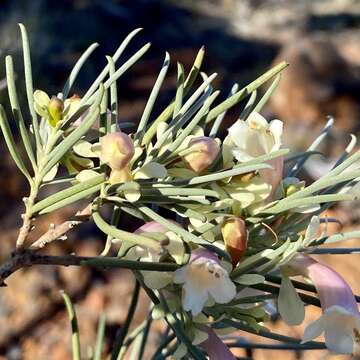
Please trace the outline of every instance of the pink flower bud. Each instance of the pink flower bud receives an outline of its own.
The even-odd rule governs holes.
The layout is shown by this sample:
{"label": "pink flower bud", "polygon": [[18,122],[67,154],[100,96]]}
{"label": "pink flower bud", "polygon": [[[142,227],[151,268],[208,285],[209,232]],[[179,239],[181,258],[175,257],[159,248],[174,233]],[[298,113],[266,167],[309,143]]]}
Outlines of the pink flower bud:
{"label": "pink flower bud", "polygon": [[111,133],[106,135],[102,137],[100,141],[101,147],[101,153],[100,157],[101,161],[107,164],[113,170],[120,170],[124,168],[130,161],[134,154],[134,146],[132,141],[129,136],[124,133],[119,131],[120,132]]}
{"label": "pink flower bud", "polygon": [[229,253],[232,259],[232,265],[235,267],[244,254],[246,250],[247,246],[247,234],[245,222],[244,220],[238,217],[232,217],[225,220],[221,226],[221,230],[226,249]]}
{"label": "pink flower bud", "polygon": [[220,147],[216,140],[212,138],[203,136],[191,139],[189,143],[189,147],[192,151],[192,152],[182,157],[183,160],[187,166],[189,168],[198,174],[202,172],[208,168],[214,161],[218,155],[220,151]]}

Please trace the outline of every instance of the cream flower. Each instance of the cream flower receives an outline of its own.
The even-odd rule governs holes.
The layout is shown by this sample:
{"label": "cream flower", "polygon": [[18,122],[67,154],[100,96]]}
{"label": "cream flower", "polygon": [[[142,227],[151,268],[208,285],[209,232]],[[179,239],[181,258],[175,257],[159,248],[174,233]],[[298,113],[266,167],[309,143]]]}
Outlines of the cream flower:
{"label": "cream flower", "polygon": [[226,303],[232,300],[236,294],[236,288],[234,284],[230,279],[227,270],[221,266],[220,261],[214,253],[204,249],[198,249],[192,252],[190,260],[188,264],[175,271],[173,281],[178,284],[183,284],[183,297],[182,301],[183,307],[186,311],[191,311],[194,316],[200,313],[209,298],[220,304]]}
{"label": "cream flower", "polygon": [[360,315],[355,298],[350,287],[342,277],[336,272],[327,266],[320,263],[308,256],[302,255],[298,255],[290,261],[286,267],[287,271],[292,273],[292,275],[302,275],[310,278],[315,286],[319,296],[323,313],[321,317],[308,325],[304,332],[303,338],[303,342],[311,341],[323,333],[324,333],[327,348],[335,353],[350,354],[354,352],[355,344],[359,345],[360,341]]}
{"label": "cream flower", "polygon": [[243,162],[251,160],[259,156],[279,150],[281,146],[281,140],[283,129],[283,123],[279,120],[272,120],[269,124],[266,119],[258,113],[255,112],[250,114],[246,121],[240,120],[236,122],[228,129],[229,133],[229,136],[234,147],[232,151],[234,156],[238,161]]}

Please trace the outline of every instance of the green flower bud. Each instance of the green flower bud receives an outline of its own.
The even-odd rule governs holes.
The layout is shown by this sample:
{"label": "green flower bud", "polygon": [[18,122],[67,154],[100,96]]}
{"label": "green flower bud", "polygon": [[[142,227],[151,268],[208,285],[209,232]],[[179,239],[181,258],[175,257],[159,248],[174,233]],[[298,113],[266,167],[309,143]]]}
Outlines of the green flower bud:
{"label": "green flower bud", "polygon": [[55,127],[57,123],[61,120],[62,120],[62,116],[64,108],[64,104],[62,100],[61,100],[55,96],[53,96],[50,100],[48,106],[49,118],[50,126]]}

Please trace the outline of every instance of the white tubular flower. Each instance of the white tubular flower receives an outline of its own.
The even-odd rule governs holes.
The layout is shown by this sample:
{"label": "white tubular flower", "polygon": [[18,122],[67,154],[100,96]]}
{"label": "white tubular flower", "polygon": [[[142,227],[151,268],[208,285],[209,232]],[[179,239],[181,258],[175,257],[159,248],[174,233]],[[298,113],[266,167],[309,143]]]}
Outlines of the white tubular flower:
{"label": "white tubular flower", "polygon": [[308,325],[304,332],[303,339],[303,343],[314,339],[324,333],[326,345],[328,349],[336,353],[345,354],[352,354],[354,351],[355,344],[360,345],[360,315],[355,298],[350,287],[342,277],[336,272],[327,266],[320,263],[308,256],[302,255],[298,255],[290,261],[286,268],[294,275],[302,275],[310,278],[315,286],[319,296],[323,313],[321,317]]}
{"label": "white tubular flower", "polygon": [[189,263],[185,266],[175,271],[173,281],[178,284],[183,284],[183,297],[182,302],[184,310],[191,311],[194,316],[200,313],[208,299],[212,299],[217,303],[223,304],[232,300],[236,294],[236,287],[229,277],[227,270],[221,266],[220,262],[215,254],[205,249],[198,249],[192,252]]}
{"label": "white tubular flower", "polygon": [[266,119],[258,113],[255,112],[250,114],[246,121],[240,120],[236,121],[228,130],[229,132],[229,136],[234,147],[232,151],[234,157],[241,162],[245,162],[253,159],[259,156],[271,153],[280,149],[281,145],[281,140],[283,129],[283,122],[279,120],[272,120],[269,124]]}
{"label": "white tubular flower", "polygon": [[[279,120],[272,120],[269,124],[265,118],[258,113],[255,112],[250,114],[246,121],[240,120],[236,122],[228,129],[229,134],[225,142],[230,149],[234,157],[240,162],[244,162],[252,160],[260,156],[279,150],[282,144],[281,139],[283,131],[283,122]],[[280,157],[267,161],[274,169],[263,169],[259,171],[260,175],[272,188],[272,194],[282,179],[284,158]]]}

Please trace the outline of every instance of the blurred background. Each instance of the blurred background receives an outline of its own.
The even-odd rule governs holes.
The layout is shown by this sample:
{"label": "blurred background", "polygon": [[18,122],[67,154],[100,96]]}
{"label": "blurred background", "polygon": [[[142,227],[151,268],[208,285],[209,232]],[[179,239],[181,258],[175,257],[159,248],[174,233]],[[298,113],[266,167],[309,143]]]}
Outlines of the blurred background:
{"label": "blurred background", "polygon": [[[157,112],[173,97],[176,78],[176,60],[189,69],[199,48],[205,44],[206,52],[204,72],[219,72],[215,85],[223,90],[224,97],[235,82],[245,85],[277,62],[287,60],[291,66],[284,72],[280,85],[263,113],[270,119],[276,117],[284,121],[286,126],[285,141],[296,151],[307,148],[325,123],[327,114],[335,117],[335,128],[323,150],[330,159],[340,154],[349,140],[349,133],[357,133],[360,129],[360,1],[354,0],[82,0],[71,1],[28,0],[1,0],[0,5],[0,103],[8,103],[7,92],[2,80],[5,76],[4,58],[8,53],[14,56],[19,93],[24,95],[21,44],[17,22],[23,22],[29,32],[32,54],[34,86],[54,95],[61,90],[72,67],[83,51],[94,41],[101,45],[84,67],[73,90],[81,96],[106,63],[105,56],[113,53],[123,38],[134,28],[143,27],[144,31],[132,42],[125,56],[149,41],[153,44],[146,56],[119,81],[119,104],[121,120],[137,122],[161,65],[166,49],[170,52],[173,65],[160,97]],[[59,291],[65,289],[76,304],[79,319],[83,355],[94,344],[98,318],[103,310],[107,315],[105,355],[109,350],[117,330],[123,325],[133,286],[132,275],[126,271],[105,272],[81,268],[38,267],[16,272],[8,281],[8,287],[0,290],[0,359],[29,359],[50,360],[71,359],[70,344],[70,328]],[[1,138],[0,187],[0,260],[8,256],[15,242],[22,207],[21,198],[26,195],[26,187],[11,161]],[[46,250],[54,254],[75,252],[80,255],[96,255],[102,250],[104,238],[90,223],[80,231],[71,233],[67,242],[54,244]],[[246,352],[240,349],[237,356],[257,360],[268,359],[345,359],[345,356],[331,356],[325,351],[300,352],[255,350]],[[320,257],[339,271],[349,281],[355,292],[359,293],[359,255]],[[343,229],[358,228],[358,213],[355,208],[341,206],[330,211],[328,215],[337,217],[343,224]],[[77,209],[67,208],[41,221],[38,227],[39,233],[47,230],[50,222],[59,223]],[[308,181],[317,177],[329,166],[327,161],[319,160],[308,166]],[[278,321],[269,325],[272,329],[294,337],[300,337],[305,326],[288,329]],[[152,326],[150,351],[146,352],[144,359],[148,359],[159,337],[160,325],[156,323]],[[139,324],[147,313],[146,296],[142,294],[136,319]],[[305,324],[320,314],[317,309],[309,307]],[[235,120],[240,108],[229,112],[227,124]],[[125,218],[121,226],[131,230],[136,226]],[[252,341],[266,343],[262,338],[248,337]],[[328,228],[331,233],[341,228],[337,225]],[[348,246],[357,246],[355,241],[348,241]]]}

